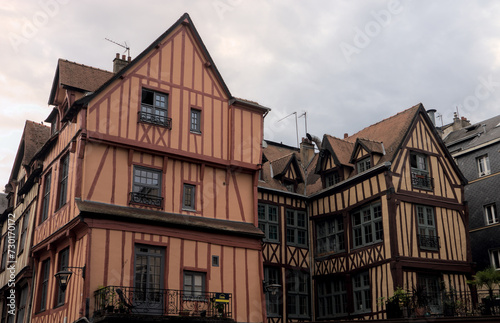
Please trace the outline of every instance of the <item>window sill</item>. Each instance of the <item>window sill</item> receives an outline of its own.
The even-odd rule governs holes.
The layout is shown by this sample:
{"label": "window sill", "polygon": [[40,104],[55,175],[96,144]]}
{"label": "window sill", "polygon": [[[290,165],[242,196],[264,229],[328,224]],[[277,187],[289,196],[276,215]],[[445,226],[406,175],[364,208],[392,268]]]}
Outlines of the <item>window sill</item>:
{"label": "window sill", "polygon": [[201,135],[203,133],[200,131],[190,130],[190,133],[193,134],[197,135]]}
{"label": "window sill", "polygon": [[184,211],[196,213],[198,213],[196,209],[194,209],[182,207],[181,210]]}

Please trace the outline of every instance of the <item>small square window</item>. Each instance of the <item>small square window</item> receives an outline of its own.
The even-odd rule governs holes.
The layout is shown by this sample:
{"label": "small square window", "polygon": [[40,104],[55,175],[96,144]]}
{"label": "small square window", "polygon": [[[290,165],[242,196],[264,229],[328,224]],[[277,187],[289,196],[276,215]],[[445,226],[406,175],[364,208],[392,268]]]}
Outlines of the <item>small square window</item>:
{"label": "small square window", "polygon": [[212,266],[215,267],[219,267],[219,256],[217,256],[213,255],[212,258]]}
{"label": "small square window", "polygon": [[201,133],[201,110],[196,109],[192,108],[191,111],[191,115],[190,128],[191,132]]}
{"label": "small square window", "polygon": [[184,184],[183,195],[183,209],[194,210],[195,210],[195,194],[196,186],[194,185],[188,184]]}
{"label": "small square window", "polygon": [[371,161],[370,157],[367,157],[357,162],[357,169],[358,173],[364,172],[370,168],[371,168]]}

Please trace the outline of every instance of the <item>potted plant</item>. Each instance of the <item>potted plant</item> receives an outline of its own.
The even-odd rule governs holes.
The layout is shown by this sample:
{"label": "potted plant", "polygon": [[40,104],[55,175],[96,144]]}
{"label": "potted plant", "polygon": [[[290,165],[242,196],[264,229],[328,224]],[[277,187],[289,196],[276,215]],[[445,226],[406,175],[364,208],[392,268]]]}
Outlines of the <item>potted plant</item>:
{"label": "potted plant", "polygon": [[429,303],[429,298],[425,289],[425,287],[419,285],[415,288],[413,288],[413,303],[415,314],[418,317],[422,317],[426,314],[428,305]]}
{"label": "potted plant", "polygon": [[[388,319],[396,318],[400,318],[404,317],[405,311],[404,311],[407,307],[410,301],[410,298],[407,292],[400,287],[397,287],[392,296],[385,301],[387,316]],[[379,300],[383,301],[386,299],[383,297]]]}
{"label": "potted plant", "polygon": [[488,290],[488,297],[482,299],[484,306],[484,314],[489,315],[493,314],[492,310],[496,304],[496,303],[500,303],[500,300],[496,300],[494,296],[494,287],[500,284],[500,271],[495,270],[492,266],[478,272],[473,277],[475,278],[471,281],[468,281],[469,284],[478,286],[480,288],[486,287]]}

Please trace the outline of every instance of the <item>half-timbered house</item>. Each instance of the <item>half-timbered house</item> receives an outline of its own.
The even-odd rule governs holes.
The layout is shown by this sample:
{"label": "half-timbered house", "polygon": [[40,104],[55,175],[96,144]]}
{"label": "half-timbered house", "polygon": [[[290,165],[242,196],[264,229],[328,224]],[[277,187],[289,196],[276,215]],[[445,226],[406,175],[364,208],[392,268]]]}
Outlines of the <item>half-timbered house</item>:
{"label": "half-timbered house", "polygon": [[[36,281],[32,309],[32,322],[73,322],[83,317],[107,321],[118,315],[128,315],[133,320],[147,321],[147,315],[228,316],[238,321],[257,322],[265,319],[261,261],[261,232],[257,227],[257,185],[263,133],[263,116],[270,110],[256,103],[235,98],[230,93],[188,15],[184,15],[135,59],[116,58],[114,73],[62,60],[58,64],[49,101],[54,108],[48,119],[53,128],[53,135],[42,151],[43,163],[33,242]],[[59,285],[56,277],[72,272],[69,283]]]}
{"label": "half-timbered house", "polygon": [[0,282],[2,317],[2,322],[28,322],[30,317],[30,303],[32,291],[33,271],[33,264],[31,256],[32,235],[35,213],[39,200],[37,199],[39,188],[38,176],[42,170],[40,161],[37,157],[37,153],[43,146],[50,135],[50,128],[44,125],[30,121],[26,121],[24,129],[9,180],[6,186],[7,197],[9,206],[1,216],[1,239]]}

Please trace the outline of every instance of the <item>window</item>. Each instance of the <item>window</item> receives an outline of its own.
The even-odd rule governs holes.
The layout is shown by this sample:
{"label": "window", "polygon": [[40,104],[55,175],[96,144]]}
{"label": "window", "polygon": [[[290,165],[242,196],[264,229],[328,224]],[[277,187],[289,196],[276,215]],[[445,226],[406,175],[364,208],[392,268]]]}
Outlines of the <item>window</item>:
{"label": "window", "polygon": [[354,304],[354,313],[365,313],[371,311],[371,300],[370,281],[368,271],[360,274],[353,276],[352,281],[353,292]]}
{"label": "window", "polygon": [[20,298],[16,316],[17,317],[16,322],[17,323],[21,323],[25,322],[24,318],[26,310],[27,301],[28,297],[28,286],[27,284],[22,287],[22,288],[20,292]]}
{"label": "window", "polygon": [[67,186],[68,180],[69,158],[69,154],[67,154],[61,159],[60,168],[59,194],[59,199],[58,204],[59,208],[66,204],[67,198]]}
{"label": "window", "polygon": [[359,247],[369,245],[383,241],[383,232],[382,213],[381,202],[376,202],[356,210],[351,214],[353,227],[353,247]]}
{"label": "window", "polygon": [[27,231],[29,223],[30,214],[30,210],[28,210],[25,214],[22,221],[21,234],[19,246],[19,253],[23,253],[22,252],[24,249],[25,243],[26,241]]}
{"label": "window", "polygon": [[490,250],[490,254],[491,262],[492,267],[496,269],[496,270],[500,270],[500,249],[493,249],[495,250]]}
{"label": "window", "polygon": [[171,130],[171,118],[168,117],[168,95],[166,94],[146,89],[142,89],[141,108],[139,112],[139,120],[142,122],[150,123],[166,127]]}
{"label": "window", "polygon": [[201,272],[184,271],[184,297],[189,297],[202,299],[204,295],[205,289],[205,278],[206,274]]}
{"label": "window", "polygon": [[51,136],[57,133],[58,127],[57,128],[58,122],[58,117],[56,114],[50,122],[51,124]]}
{"label": "window", "polygon": [[335,253],[338,252],[345,251],[344,228],[343,219],[340,215],[339,217],[325,221],[320,222],[316,224],[316,250],[317,254],[329,253],[331,252]]}
{"label": "window", "polygon": [[[281,296],[280,292],[273,294],[269,291],[265,290],[266,304],[266,308],[268,317],[280,317],[280,307],[281,309],[280,302]],[[278,284],[281,285],[281,283],[279,271],[280,271],[279,267],[270,267],[264,266],[264,280],[266,285]]]}
{"label": "window", "polygon": [[265,204],[258,204],[258,224],[260,229],[264,232],[265,236],[265,240],[272,242],[279,242],[279,228],[278,213],[278,209],[276,206]]}
{"label": "window", "polygon": [[44,311],[46,309],[48,288],[50,273],[50,259],[47,259],[42,262],[41,271],[41,277],[40,284],[41,282],[40,291],[40,305],[39,307],[40,311]]}
{"label": "window", "polygon": [[488,155],[484,155],[482,156],[477,158],[478,172],[478,176],[480,177],[485,176],[491,174],[490,165]]}
{"label": "window", "polygon": [[344,278],[334,278],[329,280],[318,283],[318,302],[319,318],[328,318],[347,315],[347,293]]}
{"label": "window", "polygon": [[286,234],[287,244],[296,246],[301,247],[307,247],[307,224],[306,213],[304,212],[293,210],[286,210],[286,219],[287,223]]}
{"label": "window", "polygon": [[420,275],[420,273],[417,277],[418,288],[422,289],[427,297],[428,302],[428,306],[431,313],[442,313],[442,305],[441,301],[442,293],[440,286],[444,284],[443,283],[439,275]]}
{"label": "window", "polygon": [[308,286],[309,276],[308,274],[300,271],[294,271],[290,270],[292,271],[288,271],[287,284],[287,297],[288,305],[287,307],[289,316],[292,318],[305,318],[309,317],[309,290]]}
{"label": "window", "polygon": [[410,152],[410,159],[411,173],[412,183],[413,187],[422,189],[431,189],[431,180],[429,174],[427,159],[426,155],[414,152]]}
{"label": "window", "polygon": [[371,161],[370,157],[367,157],[357,162],[357,169],[358,173],[364,172],[370,168],[371,168]]}
{"label": "window", "polygon": [[4,271],[6,267],[8,255],[8,233],[6,233],[3,240],[2,253],[2,257],[0,267],[0,271]]}
{"label": "window", "polygon": [[[59,262],[58,271],[64,271],[62,270],[68,269],[67,268],[69,264],[69,248],[64,248],[59,254]],[[65,301],[65,290],[63,291],[60,287],[57,289],[57,293],[56,306],[64,305]]]}
{"label": "window", "polygon": [[146,206],[150,206],[154,207],[161,208],[163,199],[161,195],[161,171],[137,166],[134,166],[133,187],[132,189],[130,203],[135,204],[141,204]]}
{"label": "window", "polygon": [[219,267],[219,256],[213,255],[212,256],[212,266],[215,267]]}
{"label": "window", "polygon": [[164,267],[164,248],[145,245],[135,245],[135,276],[134,280],[135,292],[134,296],[137,303],[136,307],[138,312],[147,312],[153,314],[162,314],[162,299],[163,295],[160,289],[163,287]]}
{"label": "window", "polygon": [[191,210],[195,210],[195,192],[196,186],[194,185],[188,184],[184,184],[183,193],[183,209]]}
{"label": "window", "polygon": [[418,233],[419,244],[420,248],[424,249],[435,250],[439,249],[439,238],[437,237],[434,216],[433,208],[431,207],[418,205],[416,208],[417,210],[417,216],[419,235]]}
{"label": "window", "polygon": [[201,110],[196,109],[192,108],[191,110],[191,114],[190,129],[192,132],[201,133]]}
{"label": "window", "polygon": [[329,173],[326,175],[325,176],[325,188],[328,187],[330,187],[340,182],[340,176],[338,171],[334,171],[334,172]]}
{"label": "window", "polygon": [[296,193],[296,182],[289,180],[285,180],[287,179],[283,180],[283,184],[288,192]]}
{"label": "window", "polygon": [[44,190],[42,204],[42,213],[41,222],[43,222],[48,218],[49,212],[50,199],[51,179],[51,172],[50,172],[45,176],[44,185]]}
{"label": "window", "polygon": [[495,204],[492,204],[484,206],[484,212],[487,226],[488,225],[499,223],[499,217],[497,212],[496,211],[496,206]]}

